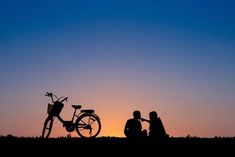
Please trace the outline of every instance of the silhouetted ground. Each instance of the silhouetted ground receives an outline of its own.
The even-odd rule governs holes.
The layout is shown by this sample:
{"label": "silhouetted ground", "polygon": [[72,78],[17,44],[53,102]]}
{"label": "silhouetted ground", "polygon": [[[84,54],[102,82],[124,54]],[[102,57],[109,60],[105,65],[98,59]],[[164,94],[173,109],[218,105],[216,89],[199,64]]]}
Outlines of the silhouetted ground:
{"label": "silhouetted ground", "polygon": [[6,136],[0,136],[0,144],[2,145],[15,144],[38,144],[36,145],[43,144],[54,144],[58,145],[69,144],[73,145],[94,144],[102,144],[106,145],[106,144],[110,145],[114,144],[121,145],[131,144],[138,145],[190,145],[221,145],[235,145],[235,137],[217,137],[211,138],[189,137],[171,137],[167,140],[163,142],[159,143],[148,139],[144,139],[132,141],[125,138],[113,137],[100,137],[88,139],[89,138],[69,138],[65,137],[51,138],[31,137],[18,137],[10,135]]}
{"label": "silhouetted ground", "polygon": [[[101,137],[92,139],[70,138],[54,138],[44,139],[37,137],[19,137],[9,136],[5,137],[3,135],[0,139],[0,145],[2,149],[7,151],[8,154],[14,152],[15,149],[19,153],[23,153],[33,151],[39,154],[41,153],[43,154],[46,152],[50,154],[57,154],[66,153],[67,155],[71,153],[76,154],[82,154],[87,156],[92,155],[100,156],[101,155],[112,155],[110,156],[121,155],[126,156],[127,153],[138,154],[144,153],[145,154],[161,154],[188,155],[202,155],[202,153],[209,153],[210,155],[214,154],[218,155],[219,154],[224,155],[228,154],[233,156],[234,152],[235,144],[235,137],[221,138],[220,137],[214,138],[204,138],[190,137],[180,138],[172,137],[163,143],[159,143],[153,142],[148,139],[145,139],[137,141],[130,141],[125,138],[107,137]],[[13,152],[7,150],[12,148]]]}

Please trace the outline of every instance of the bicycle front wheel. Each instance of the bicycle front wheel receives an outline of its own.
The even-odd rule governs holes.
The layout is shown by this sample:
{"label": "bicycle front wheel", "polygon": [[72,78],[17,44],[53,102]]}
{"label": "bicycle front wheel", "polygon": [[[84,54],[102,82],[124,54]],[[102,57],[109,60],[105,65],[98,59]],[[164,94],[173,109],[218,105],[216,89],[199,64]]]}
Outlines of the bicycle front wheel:
{"label": "bicycle front wheel", "polygon": [[77,119],[76,126],[76,130],[79,136],[83,138],[93,138],[95,137],[100,133],[101,129],[101,123],[99,118],[98,117],[98,116],[91,114],[83,114],[82,116]]}
{"label": "bicycle front wheel", "polygon": [[42,138],[48,138],[51,132],[53,124],[53,118],[49,116],[48,116],[44,123],[44,125],[42,133]]}

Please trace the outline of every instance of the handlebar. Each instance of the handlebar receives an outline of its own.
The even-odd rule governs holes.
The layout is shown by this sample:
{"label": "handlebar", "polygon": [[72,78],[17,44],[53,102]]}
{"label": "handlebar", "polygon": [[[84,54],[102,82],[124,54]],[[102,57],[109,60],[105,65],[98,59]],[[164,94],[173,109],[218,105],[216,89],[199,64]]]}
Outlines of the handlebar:
{"label": "handlebar", "polygon": [[48,92],[44,95],[49,97],[53,96],[51,95],[53,94]]}
{"label": "handlebar", "polygon": [[61,102],[66,101],[67,103],[68,97],[65,97]]}
{"label": "handlebar", "polygon": [[[47,92],[45,95],[46,96],[51,97],[52,102],[54,103],[55,102],[53,98],[53,95],[57,100],[55,101],[59,101],[62,103],[64,101],[66,101],[67,103],[68,97],[63,97],[58,98],[55,94]],[[61,98],[65,98],[64,99],[60,101],[60,100]]]}

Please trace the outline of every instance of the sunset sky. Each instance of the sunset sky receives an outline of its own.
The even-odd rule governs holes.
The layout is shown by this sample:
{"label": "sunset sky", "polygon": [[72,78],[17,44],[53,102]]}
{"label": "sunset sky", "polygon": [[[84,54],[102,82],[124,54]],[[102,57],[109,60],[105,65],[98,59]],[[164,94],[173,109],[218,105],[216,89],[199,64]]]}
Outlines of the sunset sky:
{"label": "sunset sky", "polygon": [[[148,118],[148,113],[153,110],[157,111],[162,120],[169,135],[174,137],[191,135],[203,137],[226,136],[235,136],[235,1],[231,0],[73,0],[9,0],[0,2],[0,135],[33,136],[40,136],[46,115],[47,105],[51,100],[44,96],[47,91],[52,92],[59,96],[68,96],[69,100],[65,105],[61,115],[65,120],[70,120],[74,111],[70,104],[82,104],[84,109],[93,108],[101,118],[102,126],[101,136],[109,136],[124,137],[123,131],[126,120],[132,117],[133,110],[140,110],[144,118]],[[68,135],[57,119],[51,135],[55,137]],[[148,124],[142,122],[144,128],[148,129]],[[71,136],[77,136],[75,131]]]}

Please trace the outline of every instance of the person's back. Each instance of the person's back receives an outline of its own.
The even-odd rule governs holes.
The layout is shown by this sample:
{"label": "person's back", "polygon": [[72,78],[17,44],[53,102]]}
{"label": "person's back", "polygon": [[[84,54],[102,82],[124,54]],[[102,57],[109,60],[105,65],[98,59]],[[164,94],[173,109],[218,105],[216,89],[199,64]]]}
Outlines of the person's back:
{"label": "person's back", "polygon": [[157,114],[154,110],[152,113],[151,111],[149,116],[150,118],[149,137],[152,139],[157,139],[162,140],[166,138],[167,136],[165,129],[161,120],[157,115]]}
{"label": "person's back", "polygon": [[128,139],[129,138],[139,138],[137,137],[141,136],[141,132],[142,128],[140,122],[138,120],[134,119],[129,119],[126,124],[125,128],[126,128],[124,132]]}
{"label": "person's back", "polygon": [[150,121],[150,125],[149,130],[150,128],[149,136],[159,138],[165,136],[166,134],[164,127],[160,118],[156,118],[156,119]]}
{"label": "person's back", "polygon": [[134,111],[133,114],[134,118],[127,120],[126,125],[125,123],[124,134],[125,134],[127,138],[132,139],[137,139],[141,137],[142,126],[140,121],[139,120],[141,117],[141,115],[139,111]]}

